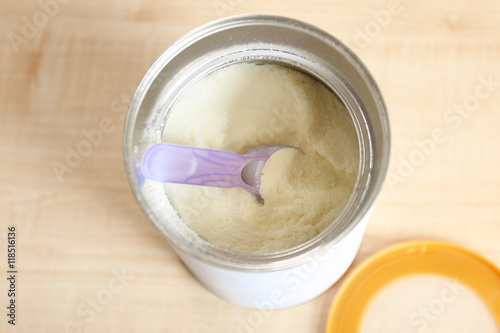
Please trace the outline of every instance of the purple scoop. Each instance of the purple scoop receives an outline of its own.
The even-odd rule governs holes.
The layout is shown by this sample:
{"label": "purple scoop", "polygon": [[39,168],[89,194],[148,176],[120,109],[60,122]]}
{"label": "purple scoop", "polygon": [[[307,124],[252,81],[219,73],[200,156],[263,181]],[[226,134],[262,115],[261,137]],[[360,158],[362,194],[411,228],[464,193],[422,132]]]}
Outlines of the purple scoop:
{"label": "purple scoop", "polygon": [[214,150],[173,144],[160,143],[152,146],[145,152],[142,158],[141,169],[145,178],[155,181],[225,188],[240,187],[262,199],[259,191],[262,171],[266,162],[273,153],[283,148],[295,148],[287,145],[262,145],[251,148],[243,156],[234,152]]}

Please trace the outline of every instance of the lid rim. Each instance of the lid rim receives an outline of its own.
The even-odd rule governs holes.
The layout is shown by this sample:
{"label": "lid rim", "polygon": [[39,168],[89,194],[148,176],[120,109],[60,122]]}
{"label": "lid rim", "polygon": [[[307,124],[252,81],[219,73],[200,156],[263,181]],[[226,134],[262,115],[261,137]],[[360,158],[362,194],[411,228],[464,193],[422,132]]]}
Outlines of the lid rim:
{"label": "lid rim", "polygon": [[396,280],[410,275],[427,274],[434,274],[455,279],[471,288],[482,300],[489,309],[500,328],[500,269],[484,257],[470,250],[454,244],[435,240],[420,240],[396,244],[373,255],[354,270],[341,287],[332,305],[328,319],[326,333],[341,332],[359,332],[363,319],[370,304],[383,289]]}

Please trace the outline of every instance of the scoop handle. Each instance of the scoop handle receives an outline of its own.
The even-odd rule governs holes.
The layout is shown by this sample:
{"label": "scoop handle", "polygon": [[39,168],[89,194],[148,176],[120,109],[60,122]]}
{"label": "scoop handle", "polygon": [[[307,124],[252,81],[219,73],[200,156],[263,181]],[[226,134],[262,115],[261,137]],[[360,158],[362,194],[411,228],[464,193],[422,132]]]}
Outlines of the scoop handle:
{"label": "scoop handle", "polygon": [[241,176],[241,171],[248,159],[234,152],[222,151],[178,145],[163,143],[159,143],[154,145],[147,149],[142,158],[141,167],[142,172],[145,178],[156,181],[227,188],[245,185]]}

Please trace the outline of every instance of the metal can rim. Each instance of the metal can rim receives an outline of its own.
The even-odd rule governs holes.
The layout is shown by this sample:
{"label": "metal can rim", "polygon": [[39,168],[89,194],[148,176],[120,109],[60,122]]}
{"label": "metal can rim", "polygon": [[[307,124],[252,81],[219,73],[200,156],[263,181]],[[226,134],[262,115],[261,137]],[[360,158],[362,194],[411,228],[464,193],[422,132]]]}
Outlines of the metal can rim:
{"label": "metal can rim", "polygon": [[[124,137],[124,157],[127,176],[135,197],[147,217],[162,233],[177,251],[182,251],[204,262],[224,268],[255,272],[276,270],[296,266],[322,255],[352,230],[364,216],[368,215],[381,189],[387,172],[390,150],[390,137],[389,122],[384,101],[376,83],[366,67],[356,55],[346,46],[336,38],[324,31],[310,24],[286,17],[259,14],[233,16],[213,21],[199,27],[186,34],[171,45],[154,63],[148,71],[139,85],[131,101],[125,124]],[[371,190],[363,199],[362,205],[344,228],[333,235],[328,235],[326,230],[321,234],[324,241],[319,241],[318,237],[294,248],[273,254],[258,255],[239,253],[214,247],[202,250],[198,248],[184,244],[159,226],[140,193],[134,162],[133,132],[137,116],[145,96],[159,72],[165,68],[175,55],[187,47],[211,34],[243,25],[267,25],[278,26],[294,30],[299,30],[314,38],[321,41],[343,56],[359,74],[370,93],[379,116],[382,148],[376,151],[370,146],[371,159],[376,152],[380,160],[377,166],[373,166],[373,160],[367,161],[370,169],[369,178]],[[376,180],[372,172],[377,172]]]}

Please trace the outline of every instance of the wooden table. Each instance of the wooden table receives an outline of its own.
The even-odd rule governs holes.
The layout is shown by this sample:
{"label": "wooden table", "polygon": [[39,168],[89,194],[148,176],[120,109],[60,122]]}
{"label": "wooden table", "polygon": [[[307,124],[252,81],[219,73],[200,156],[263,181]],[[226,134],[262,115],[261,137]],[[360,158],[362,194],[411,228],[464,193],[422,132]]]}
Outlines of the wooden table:
{"label": "wooden table", "polygon": [[[203,288],[187,271],[163,237],[143,216],[128,186],[122,160],[122,140],[124,117],[131,95],[149,66],[174,40],[199,25],[223,16],[246,13],[270,13],[293,17],[313,24],[340,38],[358,54],[378,81],[388,106],[392,133],[392,153],[389,177],[377,203],[358,256],[351,270],[376,251],[401,241],[417,239],[438,239],[457,243],[476,251],[500,267],[500,111],[500,1],[323,0],[309,1],[251,0],[82,1],[66,0],[17,1],[0,0],[0,102],[0,180],[1,187],[0,216],[0,332],[243,332],[241,325],[253,311],[224,302]],[[300,306],[270,313],[251,332],[324,332],[329,307],[338,289],[338,283],[321,296]],[[7,259],[8,226],[16,227],[16,327],[7,324],[8,288]],[[82,142],[104,123],[106,130],[89,145]],[[77,147],[87,156],[65,161]]]}

